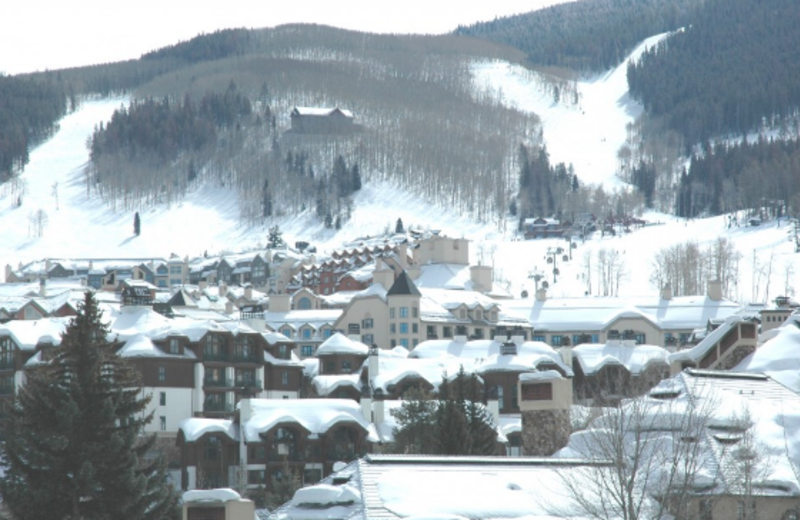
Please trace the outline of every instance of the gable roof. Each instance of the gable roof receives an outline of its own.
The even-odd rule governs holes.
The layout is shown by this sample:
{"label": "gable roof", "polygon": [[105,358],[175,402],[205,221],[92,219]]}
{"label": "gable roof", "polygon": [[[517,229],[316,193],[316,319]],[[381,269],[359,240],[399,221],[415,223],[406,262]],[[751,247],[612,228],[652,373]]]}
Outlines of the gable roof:
{"label": "gable roof", "polygon": [[398,276],[392,286],[386,294],[387,296],[409,295],[421,297],[421,293],[414,283],[405,271],[402,271]]}

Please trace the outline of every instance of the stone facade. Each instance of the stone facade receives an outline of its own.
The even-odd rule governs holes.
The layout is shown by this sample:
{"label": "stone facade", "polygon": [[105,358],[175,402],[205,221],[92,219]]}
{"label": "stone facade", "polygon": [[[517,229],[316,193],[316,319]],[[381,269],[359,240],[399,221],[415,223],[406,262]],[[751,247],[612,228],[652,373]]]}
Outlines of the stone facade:
{"label": "stone facade", "polygon": [[549,456],[565,446],[568,442],[571,431],[569,410],[555,410],[522,411],[522,434],[523,456]]}

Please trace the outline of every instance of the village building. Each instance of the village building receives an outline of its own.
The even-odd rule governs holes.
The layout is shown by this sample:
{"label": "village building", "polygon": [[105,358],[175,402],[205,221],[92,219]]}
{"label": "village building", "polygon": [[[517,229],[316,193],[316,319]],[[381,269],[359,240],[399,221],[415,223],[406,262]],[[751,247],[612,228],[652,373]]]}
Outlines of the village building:
{"label": "village building", "polygon": [[290,113],[291,125],[291,132],[299,134],[334,134],[347,133],[355,131],[357,127],[354,123],[354,117],[351,111],[338,108],[294,107]]}

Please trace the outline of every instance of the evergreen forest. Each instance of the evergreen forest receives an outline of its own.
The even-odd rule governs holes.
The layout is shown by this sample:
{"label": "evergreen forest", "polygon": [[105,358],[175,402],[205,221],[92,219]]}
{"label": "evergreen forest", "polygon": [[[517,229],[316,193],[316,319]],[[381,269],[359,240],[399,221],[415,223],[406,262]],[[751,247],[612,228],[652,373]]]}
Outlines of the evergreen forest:
{"label": "evergreen forest", "polygon": [[456,34],[478,37],[515,47],[525,52],[528,60],[533,64],[568,68],[578,71],[604,71],[619,64],[641,40],[660,33],[673,31],[690,23],[703,0],[582,0],[555,5],[540,10],[460,27],[456,30]]}

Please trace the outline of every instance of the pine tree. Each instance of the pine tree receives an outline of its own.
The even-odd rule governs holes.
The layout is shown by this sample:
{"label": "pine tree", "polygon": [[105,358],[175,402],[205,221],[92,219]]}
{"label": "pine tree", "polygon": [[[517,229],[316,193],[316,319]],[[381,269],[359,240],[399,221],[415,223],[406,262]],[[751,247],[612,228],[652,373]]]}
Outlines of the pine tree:
{"label": "pine tree", "polygon": [[278,225],[269,228],[268,248],[273,249],[278,248],[283,246],[285,242],[282,237],[282,233]]}
{"label": "pine tree", "polygon": [[435,439],[432,424],[434,419],[436,403],[427,392],[412,388],[405,393],[402,405],[391,412],[395,419],[397,425],[394,431],[394,452],[399,453],[422,454],[435,454]]}
{"label": "pine tree", "polygon": [[140,234],[140,225],[141,225],[139,213],[137,212],[136,211],[134,218],[134,234],[137,236],[141,235]]}
{"label": "pine tree", "polygon": [[0,438],[0,461],[5,469],[0,484],[4,504],[18,520],[37,520],[55,515],[75,520],[122,518],[129,520],[155,520],[180,518],[176,493],[166,481],[166,473],[160,460],[145,457],[155,442],[155,437],[140,438],[139,434],[153,416],[143,414],[150,398],[141,398],[138,372],[114,353],[114,344],[107,339],[109,332],[101,319],[101,312],[92,293],[87,292],[76,316],[68,326],[52,359],[29,372],[26,384],[21,389],[5,423]]}
{"label": "pine tree", "polygon": [[398,218],[396,223],[395,232],[396,233],[400,234],[405,232],[403,222],[401,218]]}

